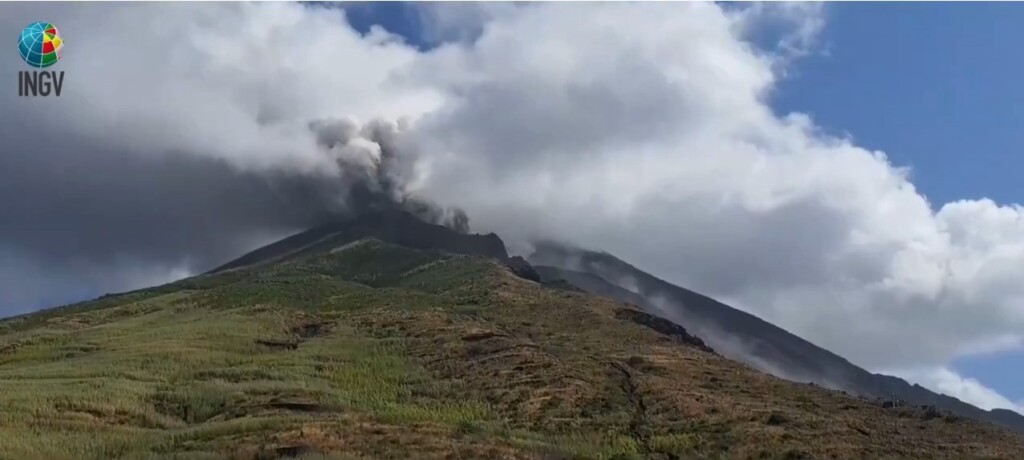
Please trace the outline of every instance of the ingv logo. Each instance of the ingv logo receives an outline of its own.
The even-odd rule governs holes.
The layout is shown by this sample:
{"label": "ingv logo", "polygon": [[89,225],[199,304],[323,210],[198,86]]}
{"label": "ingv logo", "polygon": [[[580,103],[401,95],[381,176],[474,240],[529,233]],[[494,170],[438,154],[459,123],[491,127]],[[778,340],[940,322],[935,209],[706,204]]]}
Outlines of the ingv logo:
{"label": "ingv logo", "polygon": [[[45,22],[35,22],[25,27],[20,34],[18,47],[21,57],[29,66],[40,69],[50,67],[59,61],[64,45],[64,39],[54,24]],[[18,76],[19,96],[48,96],[52,93],[56,96],[60,96],[64,77],[64,71],[21,71]]]}

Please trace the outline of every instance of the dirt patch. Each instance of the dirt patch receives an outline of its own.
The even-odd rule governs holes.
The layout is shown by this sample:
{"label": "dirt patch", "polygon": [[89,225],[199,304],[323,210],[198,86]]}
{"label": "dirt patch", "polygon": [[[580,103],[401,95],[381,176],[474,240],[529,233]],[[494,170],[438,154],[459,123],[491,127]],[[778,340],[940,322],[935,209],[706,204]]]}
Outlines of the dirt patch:
{"label": "dirt patch", "polygon": [[289,328],[292,337],[281,339],[256,339],[254,342],[258,345],[277,350],[292,350],[297,349],[300,344],[310,339],[325,335],[331,332],[334,328],[334,322],[318,321],[303,314],[297,323]]}
{"label": "dirt patch", "polygon": [[429,423],[393,425],[350,413],[337,421],[324,421],[308,423],[287,431],[275,433],[267,437],[262,434],[237,438],[231,451],[224,452],[226,457],[248,460],[299,458],[320,453],[330,458],[337,454],[352,454],[352,458],[408,458],[425,459],[429,458],[502,459],[528,459],[539,458],[535,453],[522,451],[501,440],[490,440],[474,436],[456,436],[453,428]]}
{"label": "dirt patch", "polygon": [[307,322],[296,325],[291,328],[292,333],[303,339],[307,339],[320,336],[325,335],[332,331],[334,327],[334,324],[330,322]]}
{"label": "dirt patch", "polygon": [[278,459],[279,458],[293,458],[308,454],[311,454],[317,451],[312,446],[304,444],[294,445],[277,447],[274,451]]}
{"label": "dirt patch", "polygon": [[275,460],[301,457],[321,452],[313,446],[308,444],[294,444],[292,445],[285,445],[274,447],[270,447],[263,445],[253,452],[247,453],[239,451],[234,452],[232,458],[238,459],[255,460]]}
{"label": "dirt patch", "polygon": [[651,437],[648,425],[648,409],[643,395],[639,389],[635,379],[628,367],[617,362],[613,362],[609,364],[620,374],[620,387],[632,407],[629,428],[629,434],[635,441],[642,454],[649,455],[651,451]]}
{"label": "dirt patch", "polygon": [[8,354],[13,354],[22,344],[18,342],[8,344],[0,345],[0,356]]}
{"label": "dirt patch", "polygon": [[771,426],[775,426],[782,425],[788,422],[788,419],[782,415],[778,413],[773,412],[767,417],[766,423]]}
{"label": "dirt patch", "polygon": [[667,369],[655,363],[646,357],[634,355],[627,359],[626,364],[634,370],[642,373],[663,376],[668,375]]}
{"label": "dirt patch", "polygon": [[274,409],[279,409],[297,412],[312,413],[330,412],[333,410],[326,406],[317,403],[311,402],[283,401],[274,401],[267,404],[266,407]]}
{"label": "dirt patch", "polygon": [[158,392],[151,396],[151,401],[156,412],[175,418],[190,424],[204,422],[211,419],[235,411],[237,401],[230,391],[213,386],[183,389],[185,388],[171,388]]}
{"label": "dirt patch", "polygon": [[150,428],[167,428],[169,423],[150,417],[143,413],[128,411],[110,406],[99,405],[77,402],[62,402],[56,404],[55,408],[61,413],[61,418],[70,419],[87,420],[91,423],[112,426],[124,426]]}
{"label": "dirt patch", "polygon": [[298,348],[299,342],[292,340],[263,339],[262,339],[255,339],[255,344],[274,349],[280,349],[293,350]]}
{"label": "dirt patch", "polygon": [[488,339],[498,337],[507,337],[506,334],[488,330],[474,329],[469,332],[461,337],[462,340],[468,342],[474,342]]}

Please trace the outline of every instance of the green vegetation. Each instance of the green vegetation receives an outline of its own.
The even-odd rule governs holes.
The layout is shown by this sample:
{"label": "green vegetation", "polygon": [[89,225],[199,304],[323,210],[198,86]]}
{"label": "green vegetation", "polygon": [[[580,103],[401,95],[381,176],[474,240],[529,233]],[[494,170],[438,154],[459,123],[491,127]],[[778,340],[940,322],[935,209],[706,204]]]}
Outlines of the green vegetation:
{"label": "green vegetation", "polygon": [[[550,289],[516,278],[497,264],[481,259],[406,249],[365,240],[330,252],[261,268],[230,271],[0,322],[0,459],[177,458],[547,458],[748,457],[783,455],[861,457],[900,456],[919,457],[1012,456],[1021,452],[1024,440],[992,427],[963,420],[929,419],[913,412],[889,413],[873,404],[817,388],[780,381],[714,355],[679,344],[643,326],[615,318],[622,305],[576,293]],[[893,422],[875,423],[885,417],[898,417],[900,432],[884,432]]]}

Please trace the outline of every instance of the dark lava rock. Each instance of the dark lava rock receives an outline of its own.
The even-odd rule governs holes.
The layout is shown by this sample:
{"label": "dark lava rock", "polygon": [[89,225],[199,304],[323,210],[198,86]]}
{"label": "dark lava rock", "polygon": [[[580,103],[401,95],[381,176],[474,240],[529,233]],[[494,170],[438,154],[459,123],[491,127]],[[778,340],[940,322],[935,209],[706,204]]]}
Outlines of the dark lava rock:
{"label": "dark lava rock", "polygon": [[621,308],[615,312],[616,318],[631,321],[635,323],[652,329],[660,333],[671,337],[680,343],[687,344],[706,351],[712,352],[714,351],[700,339],[688,333],[686,329],[666,319],[637,310],[626,308]]}
{"label": "dark lava rock", "polygon": [[528,263],[525,259],[519,256],[513,256],[507,260],[506,264],[512,271],[515,274],[521,278],[537,282],[541,282],[541,275],[536,271],[532,265]]}

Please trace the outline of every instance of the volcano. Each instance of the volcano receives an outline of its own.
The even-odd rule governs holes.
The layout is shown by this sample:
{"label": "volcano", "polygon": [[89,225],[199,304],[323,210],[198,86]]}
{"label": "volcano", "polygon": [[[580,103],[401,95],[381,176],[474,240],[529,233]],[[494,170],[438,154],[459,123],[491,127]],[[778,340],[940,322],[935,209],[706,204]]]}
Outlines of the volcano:
{"label": "volcano", "polygon": [[[760,319],[654,277],[607,254],[542,244],[528,260],[510,257],[500,236],[462,233],[398,210],[383,210],[329,222],[251,252],[197,277],[0,321],[0,458],[437,458],[1022,458],[1024,437],[1008,429],[1020,416],[1006,411],[986,412],[890,377],[875,375]],[[721,337],[741,338],[750,348],[739,354]],[[666,297],[669,309],[652,299]]]}

